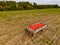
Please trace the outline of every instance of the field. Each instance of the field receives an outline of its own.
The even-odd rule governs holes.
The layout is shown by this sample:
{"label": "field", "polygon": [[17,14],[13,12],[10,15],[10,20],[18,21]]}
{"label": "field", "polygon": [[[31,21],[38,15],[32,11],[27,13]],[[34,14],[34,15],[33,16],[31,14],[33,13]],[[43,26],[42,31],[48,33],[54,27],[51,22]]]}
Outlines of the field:
{"label": "field", "polygon": [[[60,9],[41,9],[37,10],[29,10],[15,11],[1,11],[0,14],[0,45],[60,45]],[[33,37],[27,34],[27,32],[25,30],[26,26],[27,26],[33,23],[37,23],[35,22],[46,22],[48,26],[47,29],[43,30],[45,31],[39,32],[34,36]]]}

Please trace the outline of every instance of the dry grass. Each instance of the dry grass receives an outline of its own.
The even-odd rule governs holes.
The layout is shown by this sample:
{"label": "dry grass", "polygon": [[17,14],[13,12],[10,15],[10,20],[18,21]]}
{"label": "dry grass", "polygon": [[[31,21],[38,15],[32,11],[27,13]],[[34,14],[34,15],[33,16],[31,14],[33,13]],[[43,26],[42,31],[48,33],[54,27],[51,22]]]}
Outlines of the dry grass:
{"label": "dry grass", "polygon": [[[60,10],[60,9],[45,9],[43,10],[34,10],[20,11],[12,11],[0,12],[1,16],[0,14],[0,45],[60,45],[60,12],[59,14]],[[36,22],[46,22],[48,26],[47,29],[46,28],[43,32],[39,32],[33,37],[27,34],[24,29],[25,29],[27,25],[34,23]]]}

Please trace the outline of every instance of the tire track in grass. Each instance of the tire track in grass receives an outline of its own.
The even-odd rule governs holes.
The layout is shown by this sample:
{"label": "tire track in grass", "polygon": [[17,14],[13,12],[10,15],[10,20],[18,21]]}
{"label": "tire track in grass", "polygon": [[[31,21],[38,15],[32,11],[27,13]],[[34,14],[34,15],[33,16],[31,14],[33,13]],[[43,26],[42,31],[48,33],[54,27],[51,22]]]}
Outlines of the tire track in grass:
{"label": "tire track in grass", "polygon": [[6,45],[18,45],[18,43],[20,40],[21,42],[19,44],[22,44],[23,45],[24,41],[26,41],[27,37],[28,39],[27,35],[24,34],[26,33],[22,33],[20,34],[17,36],[16,36],[7,42]]}
{"label": "tire track in grass", "polygon": [[9,30],[8,34],[10,32]]}
{"label": "tire track in grass", "polygon": [[[1,26],[5,28],[0,28],[1,30],[0,29],[1,33],[0,34],[1,36],[13,31],[17,29],[18,28],[20,27],[9,27],[13,25],[10,24],[10,26],[8,25]],[[2,30],[3,30],[3,31],[2,32]]]}
{"label": "tire track in grass", "polygon": [[7,38],[9,41],[8,37],[9,37],[7,34],[0,37],[0,45],[5,45],[6,41],[7,43]]}
{"label": "tire track in grass", "polygon": [[[9,30],[6,30],[5,29],[9,27],[7,24],[6,26],[3,22],[3,24],[5,27],[5,28],[1,30],[5,30],[4,31],[3,31],[1,35],[5,35],[5,34],[10,32],[10,31],[8,32],[4,32]],[[11,29],[10,27],[9,29]],[[11,24],[10,23],[10,25],[11,25]],[[2,26],[2,27],[3,27],[4,26]],[[11,31],[11,32],[12,32],[13,31]],[[7,26],[8,26],[8,27],[7,27]]]}
{"label": "tire track in grass", "polygon": [[20,41],[20,38],[21,34],[17,36],[16,36],[7,42],[5,45],[15,45],[16,43],[16,41],[17,43],[19,39]]}
{"label": "tire track in grass", "polygon": [[[10,32],[4,35],[8,35],[8,37],[6,37],[6,42],[10,40],[20,33],[20,31],[18,30],[14,30],[16,31]],[[3,35],[1,36],[0,37],[5,36]],[[5,41],[5,40],[4,39],[4,41]]]}
{"label": "tire track in grass", "polygon": [[[47,20],[46,18],[45,20]],[[50,18],[49,19],[50,21]],[[48,33],[47,32],[47,34],[48,34]]]}
{"label": "tire track in grass", "polygon": [[[53,30],[54,33],[52,33],[54,36],[55,33]],[[55,20],[55,19],[54,18],[54,20]],[[51,30],[51,32],[52,32],[52,31]]]}
{"label": "tire track in grass", "polygon": [[56,45],[56,43],[59,38],[59,36],[57,34],[53,36],[52,45]]}
{"label": "tire track in grass", "polygon": [[46,17],[41,20],[42,22],[46,22],[46,23],[55,17],[53,16],[48,16]]}
{"label": "tire track in grass", "polygon": [[56,45],[60,45],[60,34],[57,40],[56,38],[56,43],[55,41]]}
{"label": "tire track in grass", "polygon": [[[17,41],[17,44],[21,40]],[[50,20],[50,18],[48,20]],[[41,43],[42,44],[43,42]],[[45,17],[46,18],[46,17]],[[37,18],[36,19],[37,19]],[[46,19],[47,20],[47,19]],[[44,20],[45,21],[45,20]],[[34,21],[35,22],[35,21]],[[11,40],[12,40],[12,39]],[[23,42],[22,43],[23,43]]]}
{"label": "tire track in grass", "polygon": [[[48,35],[49,34],[49,32],[52,33],[52,32],[49,31],[49,29],[48,29],[49,32],[47,32],[45,34]],[[50,20],[52,21],[56,19],[51,20],[51,19],[49,20],[50,23]],[[46,34],[47,33],[47,34]]]}
{"label": "tire track in grass", "polygon": [[[52,36],[56,33],[53,31],[52,35],[53,34]],[[53,21],[55,20],[54,18]],[[52,32],[52,31],[51,30],[51,32]]]}
{"label": "tire track in grass", "polygon": [[56,29],[53,29],[52,31],[51,35],[49,36],[51,40],[53,40],[52,37],[56,34],[58,33],[55,31],[53,31],[54,30]]}
{"label": "tire track in grass", "polygon": [[[39,22],[47,22],[45,21],[54,17],[55,16],[50,17],[50,15],[48,19],[48,16],[44,16],[46,17],[43,16],[38,18],[37,16],[35,19],[28,19],[30,24],[33,22],[36,22],[34,23]],[[32,21],[32,22],[31,23],[31,21]]]}
{"label": "tire track in grass", "polygon": [[[1,42],[5,42],[5,43],[12,39],[13,38],[20,33],[16,31],[18,30],[15,31],[7,34],[5,34],[9,36],[7,38],[7,36],[3,38],[1,38],[2,37],[6,35],[3,35],[1,37],[0,35],[1,40],[3,40],[3,39],[5,40]],[[4,39],[6,38],[6,40]]]}

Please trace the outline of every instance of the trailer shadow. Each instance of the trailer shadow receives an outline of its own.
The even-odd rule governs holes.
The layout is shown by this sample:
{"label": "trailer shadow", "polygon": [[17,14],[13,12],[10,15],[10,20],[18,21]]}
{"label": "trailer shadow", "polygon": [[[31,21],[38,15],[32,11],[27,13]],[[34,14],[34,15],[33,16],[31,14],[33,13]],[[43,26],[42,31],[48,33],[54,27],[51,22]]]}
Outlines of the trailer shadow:
{"label": "trailer shadow", "polygon": [[29,37],[35,37],[42,34],[43,32],[43,30],[40,31],[36,33],[35,34],[30,32],[26,29],[23,30],[25,30],[25,34]]}

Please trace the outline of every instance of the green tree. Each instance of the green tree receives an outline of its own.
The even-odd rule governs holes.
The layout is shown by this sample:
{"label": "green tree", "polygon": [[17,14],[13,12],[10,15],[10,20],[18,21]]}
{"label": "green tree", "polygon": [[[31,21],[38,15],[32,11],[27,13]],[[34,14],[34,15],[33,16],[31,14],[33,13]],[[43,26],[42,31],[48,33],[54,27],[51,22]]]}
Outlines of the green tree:
{"label": "green tree", "polygon": [[0,6],[0,11],[3,11],[4,9],[4,7],[2,6]]}
{"label": "green tree", "polygon": [[18,2],[18,7],[21,6],[24,10],[29,9],[33,9],[33,7],[31,3],[27,2]]}
{"label": "green tree", "polygon": [[0,6],[5,6],[6,3],[4,1],[0,1]]}
{"label": "green tree", "polygon": [[14,1],[6,1],[6,5],[9,9],[10,6],[11,10],[15,10],[16,8],[16,2]]}
{"label": "green tree", "polygon": [[37,3],[34,2],[33,5],[33,6],[36,10],[38,7]]}

